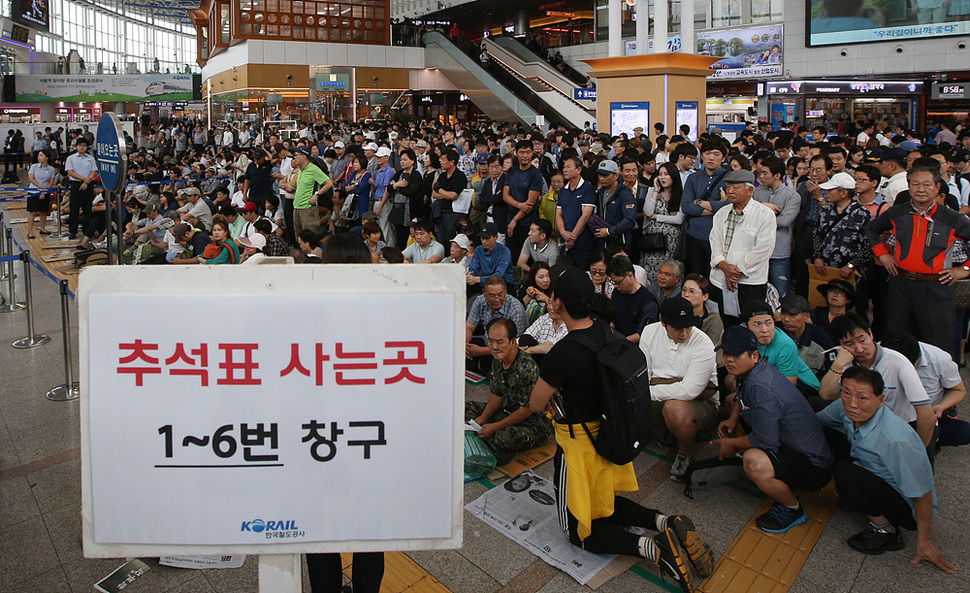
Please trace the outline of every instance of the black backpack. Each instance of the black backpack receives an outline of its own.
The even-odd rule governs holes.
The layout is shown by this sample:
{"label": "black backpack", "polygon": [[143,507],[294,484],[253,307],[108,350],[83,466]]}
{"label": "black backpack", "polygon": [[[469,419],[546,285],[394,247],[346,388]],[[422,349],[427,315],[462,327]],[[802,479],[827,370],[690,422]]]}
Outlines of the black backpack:
{"label": "black backpack", "polygon": [[604,337],[597,341],[583,335],[571,336],[577,343],[595,352],[599,371],[601,417],[598,436],[594,439],[585,423],[581,423],[599,455],[617,465],[624,465],[633,461],[649,442],[651,430],[651,402],[648,371],[645,357],[638,346],[615,334],[606,325],[594,321],[594,327],[599,327]]}

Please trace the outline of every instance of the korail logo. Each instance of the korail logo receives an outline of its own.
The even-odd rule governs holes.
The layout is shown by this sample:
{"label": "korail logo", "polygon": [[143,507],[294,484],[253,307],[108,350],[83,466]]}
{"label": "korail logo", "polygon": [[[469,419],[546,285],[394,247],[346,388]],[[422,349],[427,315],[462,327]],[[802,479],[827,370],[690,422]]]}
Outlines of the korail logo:
{"label": "korail logo", "polygon": [[298,538],[304,536],[305,532],[298,527],[295,520],[265,520],[257,518],[252,520],[242,521],[240,530],[243,532],[264,533],[267,539],[280,538]]}

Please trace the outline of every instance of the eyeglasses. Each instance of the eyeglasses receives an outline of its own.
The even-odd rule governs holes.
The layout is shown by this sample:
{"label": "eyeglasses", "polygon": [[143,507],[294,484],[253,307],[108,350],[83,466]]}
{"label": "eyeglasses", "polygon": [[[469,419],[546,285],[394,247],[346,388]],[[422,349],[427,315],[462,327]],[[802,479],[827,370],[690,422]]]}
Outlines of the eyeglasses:
{"label": "eyeglasses", "polygon": [[594,276],[605,276],[607,272],[604,268],[603,270],[590,269],[590,274]]}

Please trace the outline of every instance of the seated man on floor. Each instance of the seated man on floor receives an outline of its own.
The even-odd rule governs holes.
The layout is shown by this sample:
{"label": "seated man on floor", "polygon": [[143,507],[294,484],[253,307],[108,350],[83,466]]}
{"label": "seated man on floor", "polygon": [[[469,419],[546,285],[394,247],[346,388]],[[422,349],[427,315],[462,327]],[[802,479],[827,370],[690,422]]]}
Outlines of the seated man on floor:
{"label": "seated man on floor", "polygon": [[823,399],[833,401],[840,397],[840,378],[849,366],[860,366],[877,371],[883,379],[886,406],[915,429],[931,457],[934,453],[935,429],[936,418],[928,395],[913,364],[900,353],[875,343],[868,322],[856,313],[851,313],[835,318],[832,322],[830,332],[840,343],[841,348],[831,366],[822,378],[820,395]]}
{"label": "seated man on floor", "polygon": [[[723,459],[737,452],[742,452],[745,473],[764,493],[775,501],[770,510],[756,519],[759,528],[770,533],[783,533],[807,521],[807,515],[792,490],[815,491],[824,487],[830,480],[833,457],[819,422],[805,398],[787,378],[760,356],[758,340],[752,331],[742,326],[732,326],[725,331],[718,349],[722,351],[727,371],[736,378],[738,386],[736,395],[728,400],[731,410],[731,416],[720,424],[718,431],[721,438],[711,443],[720,447],[719,457]],[[749,429],[744,437],[733,436],[740,416]]]}
{"label": "seated man on floor", "polygon": [[510,319],[516,326],[516,335],[521,335],[528,327],[527,318],[523,304],[508,293],[505,281],[500,276],[494,275],[485,279],[483,294],[479,295],[472,301],[466,321],[466,369],[485,375],[490,371],[492,359],[491,352],[487,344],[487,334],[479,334],[495,318]]}
{"label": "seated man on floor", "polygon": [[850,548],[866,554],[880,554],[888,550],[901,550],[904,545],[899,528],[917,531],[916,551],[912,562],[917,564],[926,559],[945,572],[955,573],[957,569],[944,559],[930,537],[933,521],[938,511],[933,473],[922,442],[914,431],[901,419],[886,408],[882,377],[878,372],[861,366],[849,366],[841,376],[840,398],[817,414],[821,423],[838,435],[832,437],[837,459],[832,470],[837,489],[840,508],[847,512],[861,512],[869,518],[869,527],[846,540]]}
{"label": "seated man on floor", "polygon": [[817,376],[828,367],[830,361],[826,359],[825,351],[832,349],[835,345],[828,333],[811,323],[811,308],[808,300],[804,297],[791,292],[782,300],[779,318],[784,331],[796,344],[799,356],[805,363]]}
{"label": "seated man on floor", "polygon": [[616,256],[609,262],[608,273],[615,287],[612,298],[615,314],[615,329],[633,343],[639,343],[641,333],[647,325],[656,322],[659,314],[659,304],[655,296],[642,286],[635,276],[633,264],[630,259],[625,256]]}
{"label": "seated man on floor", "polygon": [[533,413],[529,408],[529,398],[538,377],[538,366],[529,355],[519,350],[517,340],[517,327],[509,319],[495,318],[488,325],[488,346],[494,359],[489,376],[491,394],[487,403],[472,401],[466,403],[465,420],[473,420],[482,427],[478,434],[483,438],[496,457],[497,465],[505,465],[519,452],[537,447],[547,442],[552,433],[551,423],[544,413]]}
{"label": "seated man on floor", "polygon": [[716,426],[718,409],[716,356],[713,343],[705,333],[699,330],[700,320],[694,313],[692,304],[681,296],[667,298],[660,306],[660,322],[648,325],[641,336],[639,345],[646,358],[651,387],[652,415],[655,426],[662,423],[677,440],[677,454],[670,470],[670,479],[680,482],[694,458],[696,448],[695,441],[699,430],[713,431]]}
{"label": "seated man on floor", "polygon": [[960,374],[958,365],[953,361],[949,353],[933,345],[918,341],[909,333],[892,333],[884,336],[880,344],[884,348],[894,350],[902,354],[913,363],[922,384],[930,400],[937,423],[939,434],[936,442],[937,448],[944,446],[958,446],[970,443],[970,423],[956,418],[956,405],[965,399],[967,391]]}
{"label": "seated man on floor", "polygon": [[552,226],[548,221],[540,219],[531,223],[528,235],[528,240],[524,243],[517,260],[517,266],[525,272],[529,272],[532,264],[536,262],[545,262],[552,268],[557,264],[559,257],[559,245],[552,240]]}
{"label": "seated man on floor", "polygon": [[412,230],[415,241],[402,251],[407,263],[424,264],[432,264],[440,262],[445,256],[445,248],[433,237],[431,224],[425,220],[417,220],[412,225]]}
{"label": "seated man on floor", "polygon": [[528,327],[525,333],[519,341],[520,348],[530,355],[540,364],[543,356],[548,353],[557,342],[567,335],[568,329],[565,325],[561,316],[555,309],[549,307],[546,312]]}
{"label": "seated man on floor", "polygon": [[495,223],[485,223],[480,230],[481,247],[475,249],[468,267],[466,282],[469,286],[482,285],[489,276],[496,275],[502,277],[509,287],[515,287],[512,257],[508,248],[498,242],[499,229]]}

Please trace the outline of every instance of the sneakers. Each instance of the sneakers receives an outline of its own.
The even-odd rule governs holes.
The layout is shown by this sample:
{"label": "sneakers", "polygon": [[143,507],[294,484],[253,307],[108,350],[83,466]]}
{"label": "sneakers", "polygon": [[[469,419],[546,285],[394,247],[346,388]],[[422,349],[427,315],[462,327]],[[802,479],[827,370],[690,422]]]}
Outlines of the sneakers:
{"label": "sneakers", "polygon": [[671,480],[678,482],[683,481],[685,475],[692,460],[692,459],[682,454],[678,454],[672,464],[669,475]]}
{"label": "sneakers", "polygon": [[865,530],[847,539],[847,544],[853,549],[864,554],[875,555],[879,555],[886,551],[894,551],[902,549],[904,545],[901,534],[898,529],[892,533],[876,528],[870,524]]}
{"label": "sneakers", "polygon": [[678,584],[685,593],[693,593],[694,590],[690,571],[681,551],[677,536],[672,528],[668,527],[665,531],[655,536],[653,540],[659,552],[657,563],[663,576],[672,580]]}
{"label": "sneakers", "polygon": [[768,512],[758,517],[756,521],[757,526],[764,531],[777,534],[784,533],[793,527],[807,522],[807,515],[801,507],[797,509],[791,509],[776,502],[772,506]]}
{"label": "sneakers", "polygon": [[692,521],[687,516],[670,516],[667,521],[668,528],[673,530],[681,546],[685,550],[692,565],[702,579],[706,579],[713,573],[714,561],[714,556],[710,547],[697,531]]}

